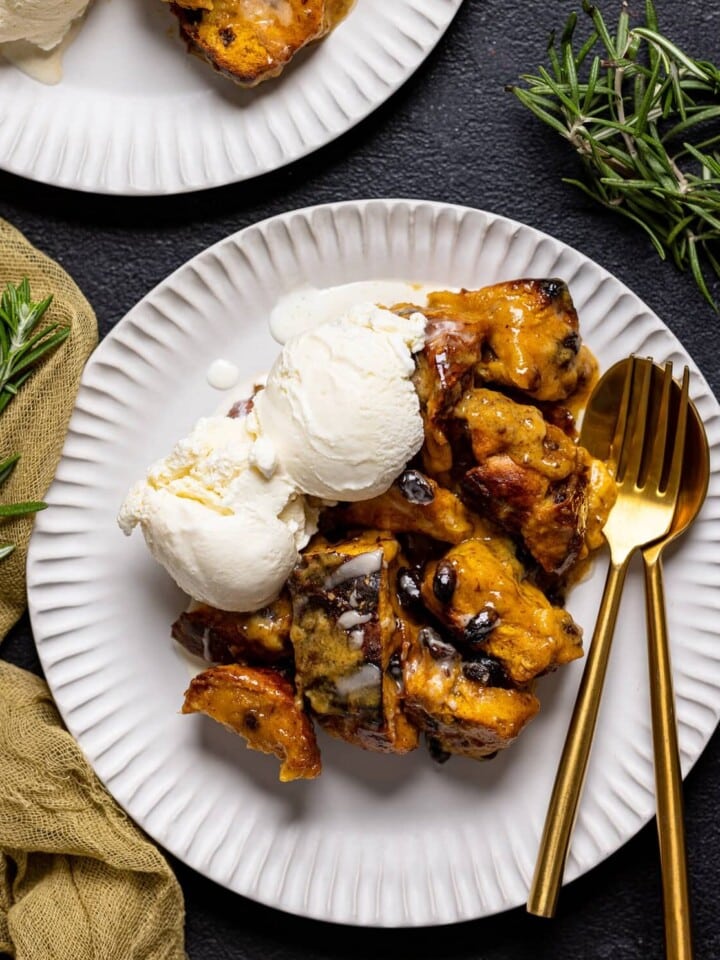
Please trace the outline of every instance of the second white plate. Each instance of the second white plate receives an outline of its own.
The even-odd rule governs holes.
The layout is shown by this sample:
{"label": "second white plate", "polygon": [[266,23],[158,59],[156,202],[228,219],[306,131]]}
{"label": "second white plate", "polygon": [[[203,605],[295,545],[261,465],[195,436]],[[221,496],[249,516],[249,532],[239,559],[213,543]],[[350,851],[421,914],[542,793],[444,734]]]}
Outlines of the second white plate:
{"label": "second white plate", "polygon": [[[416,201],[368,201],[301,210],[258,224],[208,249],[163,282],[113,329],[87,364],[58,473],[47,498],[51,508],[38,515],[27,567],[33,631],[46,676],[66,723],[111,793],[152,837],[195,869],[238,893],[294,913],[348,924],[406,926],[446,923],[484,916],[522,903],[527,895],[545,812],[583,662],[577,662],[538,682],[542,711],[512,747],[487,764],[456,758],[438,768],[422,749],[404,758],[374,755],[322,736],[324,772],[317,781],[280,785],[275,760],[245,750],[242,741],[204,717],[178,714],[188,679],[187,664],[170,643],[169,627],[185,600],[150,558],[139,534],[125,540],[115,525],[116,512],[131,482],[219,401],[206,379],[206,368],[219,355],[236,362],[248,378],[268,367],[279,349],[269,336],[266,320],[277,298],[305,283],[320,287],[381,277],[468,287],[521,276],[559,276],[567,279],[580,316],[582,333],[604,368],[633,351],[691,366],[693,395],[709,431],[712,462],[709,502],[666,566],[669,629],[673,644],[683,769],[687,772],[716,727],[720,702],[720,648],[716,631],[720,606],[720,408],[683,346],[633,293],[578,251],[523,225],[481,211]],[[633,568],[626,586],[594,749],[566,877],[578,877],[627,841],[654,814],[653,779],[641,576]],[[569,607],[590,638],[606,568],[601,556],[592,577],[572,591]]]}
{"label": "second white plate", "polygon": [[283,75],[252,90],[242,90],[187,52],[177,34],[177,21],[162,0],[96,0],[65,58],[65,76],[57,86],[43,86],[0,58],[0,168],[46,183],[92,192],[118,194],[176,194],[247,179],[282,166],[330,142],[367,116],[407,80],[438,42],[463,0],[358,0],[350,15],[330,36],[300,53]]}

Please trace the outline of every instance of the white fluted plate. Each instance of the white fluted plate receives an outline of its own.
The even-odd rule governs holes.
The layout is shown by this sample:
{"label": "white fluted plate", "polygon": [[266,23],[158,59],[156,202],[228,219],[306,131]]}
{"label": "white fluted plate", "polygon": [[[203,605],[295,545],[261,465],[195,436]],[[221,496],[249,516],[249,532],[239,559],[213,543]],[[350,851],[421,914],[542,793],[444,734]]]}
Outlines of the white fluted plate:
{"label": "white fluted plate", "polygon": [[[437,767],[422,748],[407,757],[373,755],[321,735],[324,772],[317,781],[279,785],[276,760],[246,751],[242,741],[205,717],[178,714],[188,679],[187,664],[169,640],[169,627],[185,600],[150,558],[139,534],[126,540],[115,526],[115,515],[130,483],[219,401],[206,379],[207,366],[219,356],[235,361],[248,378],[267,368],[278,351],[266,326],[275,299],[305,283],[320,287],[361,280],[387,278],[469,287],[522,276],[558,276],[567,279],[580,316],[582,333],[604,368],[632,352],[691,365],[691,391],[709,432],[712,468],[709,498],[698,520],[666,563],[669,628],[673,646],[683,771],[688,772],[716,726],[720,704],[720,646],[716,632],[720,607],[720,408],[691,358],[662,322],[627,288],[583,254],[529,227],[484,212],[427,202],[378,200],[325,206],[289,213],[241,231],[203,252],[159,285],[119,323],[92,356],[85,370],[60,465],[32,538],[28,567],[31,620],[43,667],[65,722],[111,793],[153,838],[196,870],[240,894],[296,914],[351,924],[397,926],[431,925],[482,917],[520,904],[526,899],[549,794],[583,663],[577,662],[538,682],[542,711],[511,748],[486,764],[459,758]],[[578,877],[625,843],[653,815],[653,782],[641,577],[633,567],[625,594],[585,791],[566,877]],[[590,637],[604,577],[606,560],[599,558],[592,577],[573,590],[568,606]]]}
{"label": "white fluted plate", "polygon": [[332,141],[377,108],[410,77],[441,38],[463,0],[359,0],[347,18],[327,38],[301,52],[280,77],[251,90],[241,89],[188,52],[178,35],[176,19],[162,0],[95,0],[66,55],[63,80],[55,86],[44,85],[23,74],[0,56],[0,168],[41,182],[90,192],[129,195],[175,194],[240,181],[274,170]]}

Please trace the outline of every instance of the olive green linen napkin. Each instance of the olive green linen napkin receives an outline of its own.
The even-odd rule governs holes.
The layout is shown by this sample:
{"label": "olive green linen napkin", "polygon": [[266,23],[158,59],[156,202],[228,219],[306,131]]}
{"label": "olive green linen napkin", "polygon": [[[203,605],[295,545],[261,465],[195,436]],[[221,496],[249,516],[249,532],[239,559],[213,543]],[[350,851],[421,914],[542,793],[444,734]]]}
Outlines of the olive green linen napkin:
{"label": "olive green linen napkin", "polygon": [[[45,682],[0,659],[0,951],[20,960],[182,960],[184,956],[184,907],[181,889],[163,856],[113,801],[93,772],[77,744],[63,726]],[[60,267],[29,244],[17,230],[0,219],[0,287],[28,276],[34,300],[54,294],[48,319],[71,325],[71,334],[55,353],[45,358],[0,417],[0,459],[20,451],[22,460],[2,490],[3,501],[42,499],[55,473],[83,365],[98,340],[94,312],[74,283]],[[0,564],[0,642],[26,605],[25,564],[32,517],[2,523],[0,539],[13,541],[18,548]]]}
{"label": "olive green linen napkin", "polygon": [[34,675],[0,660],[0,949],[21,960],[180,960],[184,958],[183,933],[184,910],[181,890],[164,858],[114,802],[93,773],[78,746],[62,725],[46,684]]}
{"label": "olive green linen napkin", "polygon": [[[97,342],[97,323],[92,309],[76,285],[60,266],[32,246],[17,230],[4,220],[0,220],[0,291],[9,282],[17,284],[27,275],[33,298],[37,301],[52,293],[54,299],[46,315],[48,322],[55,321],[71,327],[70,335],[59,348],[43,360],[0,417],[0,459],[19,452],[22,458],[0,493],[4,502],[42,500],[56,471],[84,363]],[[17,544],[17,549],[0,564],[0,639],[4,636],[23,612],[26,604],[25,577],[26,552],[33,521],[32,516],[5,520],[0,528],[0,539]]]}

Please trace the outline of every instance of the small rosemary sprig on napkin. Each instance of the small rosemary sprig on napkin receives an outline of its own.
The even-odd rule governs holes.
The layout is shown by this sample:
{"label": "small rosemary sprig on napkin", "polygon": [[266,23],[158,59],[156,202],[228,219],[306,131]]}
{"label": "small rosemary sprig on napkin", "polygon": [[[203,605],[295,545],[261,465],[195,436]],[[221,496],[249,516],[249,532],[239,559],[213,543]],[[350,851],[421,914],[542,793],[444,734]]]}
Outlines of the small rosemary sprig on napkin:
{"label": "small rosemary sprig on napkin", "polygon": [[[66,339],[71,329],[56,322],[40,327],[40,323],[52,300],[52,295],[39,302],[32,302],[28,279],[24,278],[17,286],[8,282],[0,299],[0,415],[2,413],[39,361]],[[8,518],[29,515],[45,508],[47,504],[37,501],[26,501],[18,503],[0,504],[0,522]],[[20,454],[15,454],[0,461],[0,487],[10,477],[20,458]],[[14,544],[2,542],[0,546],[0,561],[14,550]]]}
{"label": "small rosemary sprig on napkin", "polygon": [[[0,504],[0,520],[12,517],[25,516],[46,508],[47,504],[39,501],[25,501],[20,503]],[[0,487],[9,478],[20,458],[20,454],[16,454],[0,462]],[[14,544],[3,542],[0,546],[0,561],[14,551]]]}
{"label": "small rosemary sprig on napkin", "polygon": [[69,327],[54,323],[39,329],[39,325],[52,300],[52,294],[39,302],[32,302],[27,276],[16,287],[11,283],[7,284],[0,300],[0,414],[31,373],[34,365],[51,350],[60,344],[70,333]]}
{"label": "small rosemary sprig on napkin", "polygon": [[508,87],[533,114],[565,137],[583,159],[587,180],[566,179],[593,199],[642,226],[663,260],[670,255],[680,270],[689,267],[704,297],[717,310],[706,279],[710,272],[720,276],[720,69],[711,63],[690,57],[659,31],[653,0],[645,0],[645,26],[631,27],[625,1],[613,36],[598,8],[583,0],[583,9],[594,25],[589,37],[579,45],[575,44],[576,14],[570,15],[558,42],[552,34],[547,51],[550,69],[540,66],[537,73],[522,75],[525,85]]}

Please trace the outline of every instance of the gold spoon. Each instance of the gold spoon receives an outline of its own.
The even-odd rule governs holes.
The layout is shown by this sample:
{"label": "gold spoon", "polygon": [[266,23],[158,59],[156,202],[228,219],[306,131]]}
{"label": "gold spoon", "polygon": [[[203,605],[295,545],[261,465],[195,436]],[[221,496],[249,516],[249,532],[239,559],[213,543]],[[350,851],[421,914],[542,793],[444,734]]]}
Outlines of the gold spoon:
{"label": "gold spoon", "polygon": [[[662,575],[662,555],[666,547],[686,530],[695,519],[705,499],[710,471],[708,442],[704,427],[694,405],[690,401],[678,502],[670,528],[664,537],[642,549],[645,576],[649,666],[658,828],[662,875],[667,960],[691,960],[692,949],[680,767],[670,653],[668,641]],[[617,405],[631,360],[627,358],[610,369],[595,388],[592,407],[583,426],[582,440],[594,456],[607,459],[612,436],[612,425],[605,426],[602,420],[603,414]],[[670,431],[676,420],[681,387],[673,381],[664,411],[671,418]],[[654,365],[651,396],[658,398],[662,390],[663,370]],[[663,414],[662,401],[654,404],[654,415],[658,420]]]}

